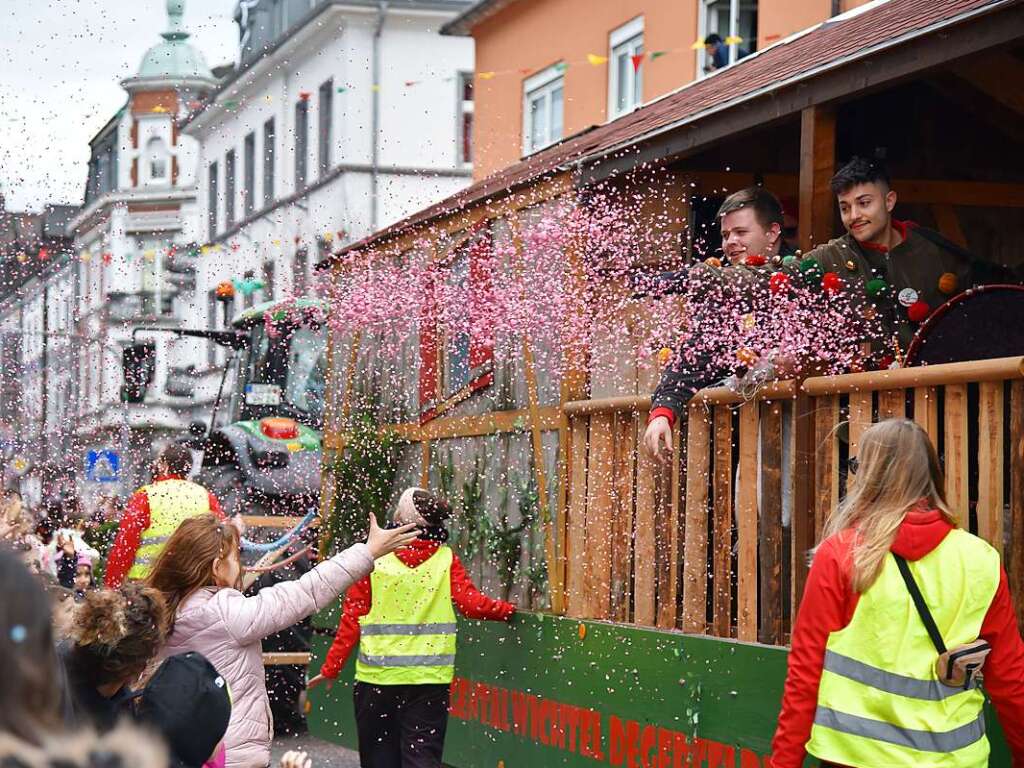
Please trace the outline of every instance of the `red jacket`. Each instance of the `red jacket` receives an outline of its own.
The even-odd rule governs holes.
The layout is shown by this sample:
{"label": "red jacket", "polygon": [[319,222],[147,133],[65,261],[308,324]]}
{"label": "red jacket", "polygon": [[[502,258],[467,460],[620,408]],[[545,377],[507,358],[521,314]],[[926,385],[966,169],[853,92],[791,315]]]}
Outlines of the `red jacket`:
{"label": "red jacket", "polygon": [[[794,626],[781,712],[772,745],[771,767],[776,768],[799,768],[803,763],[815,713],[826,644],[830,633],[842,629],[851,621],[859,596],[851,588],[852,536],[845,532],[825,540],[816,552]],[[1024,644],[1019,633],[1005,573],[1001,568],[999,585],[981,627],[980,636],[993,648],[984,666],[984,688],[995,706],[1017,768],[1024,766]],[[952,528],[937,509],[908,512],[890,550],[909,560],[918,560],[937,547]]]}
{"label": "red jacket", "polygon": [[[360,636],[359,619],[370,611],[372,601],[370,577],[366,577],[352,586],[347,592],[343,606],[343,611],[334,641],[321,668],[320,674],[330,679],[335,679],[345,664],[349,655],[358,644]],[[513,604],[491,598],[480,592],[469,577],[457,555],[453,554],[450,576],[452,603],[465,618],[506,621],[510,619],[517,607]],[[406,566],[414,568],[423,563],[436,552],[439,546],[437,542],[416,539],[410,547],[399,550],[395,553]]]}
{"label": "red jacket", "polygon": [[[121,585],[133,565],[143,532],[149,527],[151,519],[148,496],[143,488],[131,495],[119,525],[115,540],[109,554],[104,579],[105,588],[116,588]],[[209,504],[211,512],[223,520],[224,516],[218,501],[213,494],[209,492]],[[171,479],[185,479],[174,475],[166,475],[154,478],[154,483]]]}

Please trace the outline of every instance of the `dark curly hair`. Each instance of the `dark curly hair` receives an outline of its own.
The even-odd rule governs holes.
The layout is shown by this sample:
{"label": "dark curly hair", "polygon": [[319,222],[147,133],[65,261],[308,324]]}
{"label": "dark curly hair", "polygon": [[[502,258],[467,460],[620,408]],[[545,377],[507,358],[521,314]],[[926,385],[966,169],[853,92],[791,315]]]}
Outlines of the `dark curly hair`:
{"label": "dark curly hair", "polygon": [[170,618],[166,603],[159,591],[136,583],[128,583],[116,590],[106,589],[87,592],[82,603],[76,608],[73,628],[70,634],[75,667],[88,673],[88,681],[97,687],[117,682],[128,681],[142,673],[151,659],[157,655],[169,632]]}

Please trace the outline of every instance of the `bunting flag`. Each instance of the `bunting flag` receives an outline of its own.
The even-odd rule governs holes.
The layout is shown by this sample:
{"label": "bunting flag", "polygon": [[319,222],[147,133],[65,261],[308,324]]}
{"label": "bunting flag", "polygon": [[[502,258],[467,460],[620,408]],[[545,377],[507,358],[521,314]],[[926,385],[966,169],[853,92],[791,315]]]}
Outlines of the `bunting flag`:
{"label": "bunting flag", "polygon": [[87,263],[91,261],[92,255],[90,251],[87,249],[82,251],[80,255],[80,262]]}
{"label": "bunting flag", "polygon": [[744,41],[742,37],[738,36],[727,36],[724,41],[726,45],[735,45],[742,44]]}
{"label": "bunting flag", "polygon": [[155,261],[156,249],[148,249],[143,252],[143,257],[148,261]]}
{"label": "bunting flag", "polygon": [[207,245],[204,245],[200,246],[199,251],[201,255],[207,255],[210,251],[210,247]]}
{"label": "bunting flag", "polygon": [[348,89],[347,87],[343,86],[338,86],[336,90],[337,93],[345,93]]}
{"label": "bunting flag", "polygon": [[632,65],[633,63],[634,72],[638,71],[644,59],[644,54],[635,54],[631,56]]}
{"label": "bunting flag", "polygon": [[381,86],[378,84],[373,84],[370,89],[374,92],[378,92],[381,90]]}
{"label": "bunting flag", "polygon": [[39,248],[37,256],[40,261],[44,261],[48,260],[49,256],[47,248]]}
{"label": "bunting flag", "polygon": [[151,113],[167,113],[168,109],[158,104],[151,109]]}
{"label": "bunting flag", "polygon": [[691,50],[701,50],[705,48],[705,42],[701,39],[699,39],[690,46]]}
{"label": "bunting flag", "polygon": [[267,94],[264,98],[267,103],[272,103],[272,96],[269,94]]}
{"label": "bunting flag", "polygon": [[409,80],[404,82],[405,87],[410,87],[418,84],[422,81],[414,80]]}
{"label": "bunting flag", "polygon": [[109,265],[112,261],[112,254],[109,252],[103,252],[101,255],[102,262],[106,265]]}
{"label": "bunting flag", "polygon": [[568,64],[565,62],[560,62],[555,64],[553,68],[560,74],[563,74],[568,68]]}
{"label": "bunting flag", "polygon": [[663,56],[667,55],[668,51],[655,51],[650,53],[650,59],[653,61]]}
{"label": "bunting flag", "polygon": [[238,101],[234,100],[226,100],[223,104],[224,109],[237,109],[238,105]]}
{"label": "bunting flag", "polygon": [[306,91],[300,91],[298,95],[301,101],[307,101],[311,98],[311,93]]}
{"label": "bunting flag", "polygon": [[608,62],[608,56],[602,56],[590,53],[587,53],[587,60],[590,64],[594,66],[598,66]]}
{"label": "bunting flag", "polygon": [[477,77],[483,80],[489,80],[495,77],[496,72],[492,71],[482,72],[478,73]]}

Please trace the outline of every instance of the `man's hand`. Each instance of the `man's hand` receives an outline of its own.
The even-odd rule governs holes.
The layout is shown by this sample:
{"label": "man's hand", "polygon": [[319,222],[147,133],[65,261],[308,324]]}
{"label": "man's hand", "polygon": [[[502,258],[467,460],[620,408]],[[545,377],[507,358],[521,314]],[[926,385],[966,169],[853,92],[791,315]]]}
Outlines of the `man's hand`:
{"label": "man's hand", "polygon": [[319,674],[307,681],[306,688],[307,693],[322,684],[326,684],[327,690],[331,690],[335,681],[331,678],[329,678],[321,674]]}
{"label": "man's hand", "polygon": [[658,416],[650,421],[644,434],[643,443],[650,457],[664,464],[668,462],[673,452],[673,439],[672,426],[666,416]]}

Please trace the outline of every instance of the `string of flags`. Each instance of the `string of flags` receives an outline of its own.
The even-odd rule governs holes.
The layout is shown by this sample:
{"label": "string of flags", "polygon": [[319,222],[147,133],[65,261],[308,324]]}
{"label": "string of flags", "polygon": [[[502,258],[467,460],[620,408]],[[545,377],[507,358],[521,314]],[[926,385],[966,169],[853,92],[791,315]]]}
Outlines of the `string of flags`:
{"label": "string of flags", "polygon": [[[638,72],[645,61],[655,61],[664,56],[689,50],[702,50],[705,46],[703,39],[699,39],[686,48],[667,49],[635,54],[630,57],[634,72]],[[609,62],[609,56],[589,52],[584,59],[554,64],[552,69],[561,74],[568,70],[571,66],[586,63],[593,67],[602,66]],[[523,76],[534,74],[537,70],[529,68],[517,68],[505,70],[490,70],[475,73],[476,78],[486,81],[502,76],[512,74]],[[455,74],[437,78],[429,77],[403,81],[403,88],[412,88],[431,81],[452,82],[457,78]],[[342,94],[360,90],[357,86],[347,84],[336,86],[335,93]],[[220,106],[228,110],[236,110],[241,105],[238,100],[231,99],[221,102]],[[728,36],[723,41],[727,46],[743,44],[744,39],[739,36]],[[301,90],[298,95],[300,100],[307,101],[311,98],[311,92]],[[377,82],[370,85],[371,92],[380,92],[383,86]],[[272,103],[273,99],[271,95],[264,95],[264,100],[268,103]]]}

